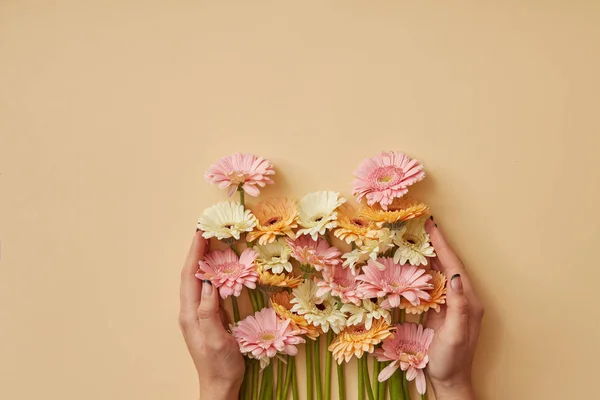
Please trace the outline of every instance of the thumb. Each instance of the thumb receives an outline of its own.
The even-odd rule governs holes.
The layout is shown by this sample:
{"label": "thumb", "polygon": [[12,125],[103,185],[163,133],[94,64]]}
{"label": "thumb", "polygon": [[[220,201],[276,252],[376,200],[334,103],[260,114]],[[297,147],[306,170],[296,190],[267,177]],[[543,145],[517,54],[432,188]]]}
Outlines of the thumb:
{"label": "thumb", "polygon": [[197,311],[199,323],[199,329],[204,336],[208,337],[214,335],[216,332],[220,334],[222,330],[224,331],[221,321],[219,311],[219,298],[218,291],[213,286],[211,282],[207,280],[204,280],[202,285],[201,300]]}
{"label": "thumb", "polygon": [[460,274],[456,274],[451,277],[447,294],[447,302],[446,319],[444,324],[445,332],[448,336],[449,341],[454,344],[461,344],[468,341],[469,304],[467,298],[464,293]]}

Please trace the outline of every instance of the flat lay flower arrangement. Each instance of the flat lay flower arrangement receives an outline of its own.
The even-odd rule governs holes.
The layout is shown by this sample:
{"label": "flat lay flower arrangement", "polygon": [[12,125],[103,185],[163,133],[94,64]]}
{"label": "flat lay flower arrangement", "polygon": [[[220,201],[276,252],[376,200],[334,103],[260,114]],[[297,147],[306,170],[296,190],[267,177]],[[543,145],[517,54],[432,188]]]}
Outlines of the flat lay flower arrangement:
{"label": "flat lay flower arrangement", "polygon": [[[431,267],[432,258],[436,255],[424,226],[431,213],[427,205],[407,196],[410,186],[425,178],[422,164],[401,152],[393,151],[366,158],[356,169],[352,192],[358,205],[353,206],[337,192],[323,191],[310,193],[298,200],[284,197],[269,198],[246,205],[246,196],[259,197],[261,188],[273,184],[274,166],[266,159],[248,154],[235,154],[221,159],[206,171],[205,178],[232,196],[239,193],[239,201],[225,201],[207,208],[199,219],[198,226],[204,237],[222,242],[224,250],[214,249],[200,262],[196,278],[210,281],[223,299],[231,299],[235,323],[229,328],[246,360],[246,374],[240,395],[243,400],[299,398],[298,385],[306,385],[307,400],[345,399],[345,364],[357,359],[357,389],[359,400],[410,399],[409,385],[416,385],[417,392],[425,399],[426,385],[424,370],[428,362],[428,349],[435,333],[422,325],[428,312],[439,312],[446,295],[446,276]],[[296,356],[303,346],[305,351],[306,382],[298,382]],[[240,313],[238,299],[251,302],[254,314],[243,317]],[[339,385],[332,389],[332,375],[335,369]]]}

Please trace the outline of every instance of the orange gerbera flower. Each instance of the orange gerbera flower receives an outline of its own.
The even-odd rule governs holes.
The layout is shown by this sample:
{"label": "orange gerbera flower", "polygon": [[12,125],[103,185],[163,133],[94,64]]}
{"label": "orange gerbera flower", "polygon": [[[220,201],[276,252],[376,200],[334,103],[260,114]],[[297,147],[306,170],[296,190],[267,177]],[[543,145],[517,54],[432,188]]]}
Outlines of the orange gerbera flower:
{"label": "orange gerbera flower", "polygon": [[290,275],[284,273],[280,274],[273,274],[270,272],[259,266],[257,270],[259,276],[258,280],[258,284],[265,289],[270,290],[276,288],[294,288],[304,281],[303,277],[298,277]]}
{"label": "orange gerbera flower", "polygon": [[304,317],[290,311],[293,305],[289,302],[293,297],[290,293],[286,291],[271,294],[270,302],[277,315],[284,320],[289,320],[294,328],[304,331],[307,337],[313,340],[317,339],[322,333],[321,329],[308,323]]}
{"label": "orange gerbera flower", "polygon": [[362,217],[379,224],[394,224],[429,214],[430,210],[427,205],[418,201],[408,198],[393,199],[395,200],[389,205],[387,210],[384,210],[380,207],[364,207],[359,213]]}
{"label": "orange gerbera flower", "polygon": [[366,351],[368,353],[373,353],[376,346],[392,334],[392,328],[383,318],[374,321],[371,329],[367,330],[364,325],[351,326],[340,332],[336,338],[328,348],[339,365],[344,361],[349,362],[353,355],[360,359]]}
{"label": "orange gerbera flower", "polygon": [[434,277],[429,281],[434,287],[429,293],[431,298],[428,300],[421,299],[419,305],[414,306],[404,298],[401,301],[400,308],[405,309],[406,312],[410,314],[420,314],[426,312],[430,309],[440,312],[440,305],[445,303],[447,289],[446,288],[446,282],[447,280],[444,274],[435,270],[431,270],[427,272]]}
{"label": "orange gerbera flower", "polygon": [[338,212],[337,227],[334,231],[334,235],[341,240],[349,244],[354,243],[360,247],[366,238],[375,239],[377,236],[378,227],[376,223],[360,215],[356,209],[347,203],[346,203],[338,208]]}
{"label": "orange gerbera flower", "polygon": [[278,198],[269,199],[261,202],[252,209],[253,214],[257,217],[258,222],[253,231],[247,234],[247,241],[253,241],[258,239],[259,244],[263,245],[274,242],[278,236],[288,236],[294,240],[295,236],[293,229],[298,227],[297,223],[298,213],[297,205],[295,200],[283,197],[276,197]]}

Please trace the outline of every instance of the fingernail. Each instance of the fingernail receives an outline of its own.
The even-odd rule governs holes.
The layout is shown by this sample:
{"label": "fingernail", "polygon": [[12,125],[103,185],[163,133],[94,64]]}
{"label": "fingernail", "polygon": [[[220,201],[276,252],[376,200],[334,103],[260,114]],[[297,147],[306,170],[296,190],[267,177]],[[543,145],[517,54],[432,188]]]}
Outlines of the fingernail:
{"label": "fingernail", "polygon": [[213,288],[212,283],[208,280],[203,280],[202,295],[204,297],[210,297],[212,294]]}
{"label": "fingernail", "polygon": [[460,274],[454,274],[451,278],[451,283],[452,289],[458,291],[462,291],[462,283],[461,279]]}

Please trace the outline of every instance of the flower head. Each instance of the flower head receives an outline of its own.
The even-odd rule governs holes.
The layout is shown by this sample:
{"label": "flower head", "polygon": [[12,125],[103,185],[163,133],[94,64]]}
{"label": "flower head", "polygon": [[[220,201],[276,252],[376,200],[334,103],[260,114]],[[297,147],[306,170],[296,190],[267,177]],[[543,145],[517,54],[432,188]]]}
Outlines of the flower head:
{"label": "flower head", "polygon": [[444,274],[438,271],[431,270],[426,273],[433,275],[430,282],[433,286],[433,289],[429,292],[430,296],[430,300],[421,299],[419,305],[415,306],[403,298],[400,307],[410,314],[419,314],[426,312],[430,309],[440,312],[440,305],[445,304],[446,294],[446,278]]}
{"label": "flower head", "polygon": [[395,232],[394,244],[398,247],[394,255],[394,262],[402,264],[409,263],[412,265],[428,265],[427,257],[435,257],[436,255],[433,247],[430,243],[430,238],[425,229],[425,221],[423,218],[408,220],[399,231]]}
{"label": "flower head", "polygon": [[379,319],[368,329],[363,325],[352,326],[348,327],[338,334],[338,335],[328,348],[339,365],[344,361],[349,362],[353,356],[361,358],[365,352],[372,353],[376,350],[374,347],[391,335],[391,327],[385,320]]}
{"label": "flower head", "polygon": [[249,210],[245,210],[241,203],[228,201],[219,203],[208,208],[204,211],[203,215],[199,218],[197,227],[203,231],[203,236],[208,239],[214,237],[220,240],[231,238],[238,240],[243,232],[250,232],[256,224],[256,218]]}
{"label": "flower head", "polygon": [[301,337],[302,332],[293,328],[289,320],[280,319],[272,308],[265,308],[246,318],[232,328],[232,334],[237,341],[241,352],[251,358],[260,360],[261,368],[265,367],[270,363],[270,359],[279,353],[295,356],[298,352],[296,345],[306,341]]}
{"label": "flower head", "polygon": [[332,297],[328,295],[324,296],[316,296],[317,287],[314,282],[310,280],[306,280],[293,290],[294,298],[290,301],[294,305],[291,311],[303,316],[309,323],[321,328],[324,332],[328,332],[331,328],[335,333],[339,333],[346,325],[346,315],[339,310],[337,301]]}
{"label": "flower head", "polygon": [[419,305],[420,299],[429,300],[431,296],[426,292],[433,287],[429,282],[432,277],[425,270],[412,266],[395,264],[391,258],[379,258],[377,261],[384,266],[383,271],[372,259],[363,269],[363,274],[358,276],[357,279],[365,283],[362,289],[365,298],[378,298],[387,297],[381,304],[382,308],[399,307],[401,296],[414,305]]}
{"label": "flower head", "polygon": [[406,323],[396,326],[395,334],[390,338],[384,341],[380,350],[376,351],[378,361],[391,361],[391,364],[382,370],[378,377],[379,382],[383,382],[391,377],[398,367],[407,372],[406,376],[409,382],[416,379],[417,390],[420,394],[424,394],[426,390],[426,380],[423,370],[426,366],[429,360],[427,353],[434,336],[434,331],[421,325],[410,323]]}
{"label": "flower head", "polygon": [[399,152],[383,152],[372,158],[368,158],[363,161],[355,172],[356,180],[353,181],[354,186],[353,193],[359,201],[365,196],[369,206],[378,203],[385,210],[392,203],[393,199],[401,197],[408,192],[408,187],[424,178],[423,166],[416,160],[412,159],[404,154]]}
{"label": "flower head", "polygon": [[411,219],[420,217],[424,215],[429,214],[430,210],[427,205],[418,201],[408,198],[395,198],[392,202],[386,209],[383,209],[379,206],[375,205],[371,207],[364,207],[359,211],[359,215],[364,218],[374,222],[380,225],[386,224],[391,225],[400,223]]}
{"label": "flower head", "polygon": [[293,239],[295,236],[293,229],[297,228],[298,211],[296,202],[292,199],[282,197],[278,197],[260,202],[252,210],[257,219],[257,224],[254,231],[248,233],[247,240],[251,242],[258,239],[259,244],[263,245],[275,241],[278,236],[287,236]]}
{"label": "flower head", "polygon": [[347,322],[348,327],[349,326],[364,324],[366,329],[370,329],[374,320],[384,319],[389,324],[391,324],[391,316],[390,312],[379,305],[379,301],[375,302],[369,299],[362,300],[362,305],[358,306],[350,303],[345,304],[341,307],[341,311],[349,315]]}
{"label": "flower head", "polygon": [[211,165],[205,173],[205,179],[210,183],[218,185],[219,189],[224,189],[228,188],[228,195],[231,196],[240,188],[250,195],[256,197],[260,194],[258,187],[264,187],[268,184],[274,183],[270,176],[275,174],[272,164],[266,159],[249,154],[234,153],[233,155],[221,158],[215,164]]}
{"label": "flower head", "polygon": [[289,260],[291,253],[291,249],[283,239],[279,239],[278,241],[268,244],[255,246],[254,248],[258,253],[256,264],[266,270],[271,270],[272,273],[279,274],[283,272],[283,271],[292,272],[292,265]]}
{"label": "flower head", "polygon": [[347,203],[344,203],[339,209],[337,221],[337,227],[334,231],[335,236],[349,244],[354,243],[358,246],[362,246],[364,239],[375,239],[377,236],[378,227],[375,222],[369,220],[361,216],[357,210]]}
{"label": "flower head", "polygon": [[340,257],[342,253],[335,247],[329,245],[325,239],[319,238],[315,240],[308,236],[304,235],[294,240],[287,239],[287,243],[291,248],[293,258],[303,265],[311,265],[318,271],[333,267],[341,263]]}
{"label": "flower head", "polygon": [[257,269],[258,277],[259,275],[258,281],[259,285],[266,291],[268,292],[278,288],[294,288],[304,281],[303,277],[299,277],[283,273],[279,274],[274,274],[270,272],[259,266]]}
{"label": "flower head", "polygon": [[297,235],[310,235],[315,241],[319,234],[324,235],[328,229],[334,228],[337,224],[336,220],[337,216],[337,208],[343,204],[346,200],[340,197],[338,193],[330,191],[311,192],[299,201],[299,223],[302,229],[298,230]]}
{"label": "flower head", "polygon": [[257,255],[255,251],[251,249],[247,249],[238,257],[233,250],[229,249],[222,251],[215,250],[209,253],[205,256],[204,260],[199,261],[199,269],[195,276],[199,279],[204,280],[210,280],[214,286],[218,289],[222,298],[226,298],[232,295],[236,297],[239,297],[244,286],[252,289],[256,289],[256,282],[258,278],[258,274],[254,265],[254,262]]}
{"label": "flower head", "polygon": [[352,303],[360,306],[362,299],[362,294],[360,288],[362,282],[357,281],[351,270],[340,266],[341,267],[334,267],[330,270],[323,270],[322,279],[317,278],[316,283],[318,288],[316,295],[320,297],[328,294],[339,297],[342,303]]}
{"label": "flower head", "polygon": [[393,245],[392,241],[394,237],[391,231],[387,227],[377,231],[377,237],[374,239],[365,239],[363,245],[341,256],[345,259],[343,266],[351,269],[353,274],[356,274],[357,267],[367,261],[371,261],[380,268],[384,268],[384,266],[378,262],[378,254],[387,252]]}
{"label": "flower head", "polygon": [[272,307],[280,318],[284,320],[289,320],[295,329],[303,331],[306,336],[311,339],[314,340],[320,336],[321,330],[313,325],[308,323],[304,317],[291,311],[292,307],[291,300],[293,297],[288,291],[281,291],[271,295],[270,302]]}

